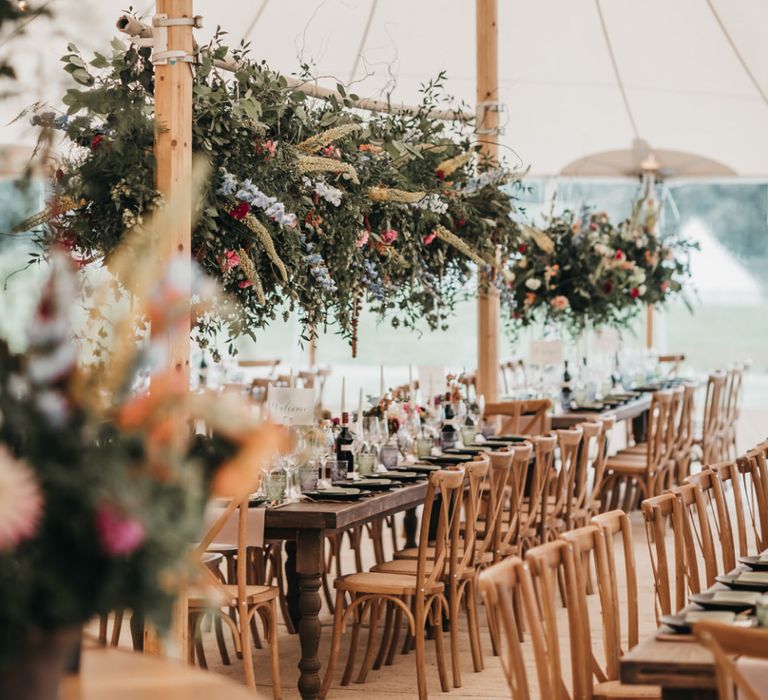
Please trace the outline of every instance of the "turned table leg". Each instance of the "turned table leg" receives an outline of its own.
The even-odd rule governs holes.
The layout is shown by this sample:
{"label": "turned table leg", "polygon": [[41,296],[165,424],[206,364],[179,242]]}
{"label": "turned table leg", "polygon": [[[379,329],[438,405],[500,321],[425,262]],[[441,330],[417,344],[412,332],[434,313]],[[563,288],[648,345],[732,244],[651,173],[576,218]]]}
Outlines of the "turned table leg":
{"label": "turned table leg", "polygon": [[321,633],[319,614],[321,607],[320,589],[322,576],[323,530],[302,529],[297,532],[296,553],[296,570],[298,582],[298,609],[299,615],[298,628],[301,650],[301,658],[298,665],[300,673],[298,688],[303,700],[314,700],[318,697],[321,681],[319,673],[321,666],[318,655]]}
{"label": "turned table leg", "polygon": [[298,579],[296,573],[296,551],[297,547],[295,541],[289,540],[284,544],[286,555],[285,566],[286,588],[286,601],[290,618],[293,624],[294,630],[297,629],[300,620],[299,597]]}

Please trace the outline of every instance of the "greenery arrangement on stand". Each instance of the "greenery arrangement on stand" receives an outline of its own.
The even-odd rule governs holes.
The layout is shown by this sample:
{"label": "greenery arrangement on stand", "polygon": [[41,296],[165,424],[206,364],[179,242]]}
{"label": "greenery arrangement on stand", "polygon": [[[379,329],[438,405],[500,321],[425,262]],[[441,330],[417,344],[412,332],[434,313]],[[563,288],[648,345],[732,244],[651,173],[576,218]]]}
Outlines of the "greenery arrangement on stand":
{"label": "greenery arrangement on stand", "polygon": [[568,211],[550,217],[546,228],[524,227],[524,238],[509,268],[514,277],[508,289],[514,299],[512,314],[513,327],[524,327],[536,322],[549,322],[563,327],[575,338],[589,326],[596,329],[602,327],[626,328],[646,305],[662,305],[675,296],[684,297],[685,282],[690,277],[689,252],[695,245],[679,237],[662,238],[656,231],[658,213],[652,200],[644,196],[636,202],[631,217],[616,227],[604,212],[591,212],[586,207],[579,213]]}
{"label": "greenery arrangement on stand", "polygon": [[[331,324],[354,345],[361,306],[366,303],[396,326],[443,328],[457,299],[465,297],[478,268],[494,268],[498,251],[504,262],[518,246],[520,231],[511,217],[515,205],[509,187],[520,180],[517,174],[495,163],[481,163],[471,138],[470,119],[449,123],[431,119],[428,112],[443,101],[441,76],[424,87],[422,104],[412,113],[363,116],[354,108],[358,98],[338,86],[341,99],[311,100],[263,64],[250,61],[246,45],[232,51],[217,39],[200,49],[194,71],[193,148],[210,163],[210,179],[197,204],[192,253],[201,266],[239,300],[242,310],[198,320],[197,331],[203,341],[224,327],[231,338],[252,333],[275,320],[279,312],[297,311],[307,334]],[[56,174],[49,210],[23,225],[40,224],[42,243],[61,242],[87,262],[102,260],[109,266],[111,253],[130,229],[140,226],[160,200],[154,188],[152,68],[148,50],[127,47],[115,39],[111,56],[97,54],[88,63],[71,44],[64,66],[80,86],[65,93],[66,115],[37,109],[33,122],[62,132],[70,147]],[[235,67],[233,74],[220,69],[223,61]]]}

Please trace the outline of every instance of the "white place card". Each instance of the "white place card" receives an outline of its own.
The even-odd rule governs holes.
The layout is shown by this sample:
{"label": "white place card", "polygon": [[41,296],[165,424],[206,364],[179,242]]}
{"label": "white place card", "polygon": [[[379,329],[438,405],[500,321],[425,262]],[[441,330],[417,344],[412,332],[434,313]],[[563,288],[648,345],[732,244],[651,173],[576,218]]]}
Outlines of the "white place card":
{"label": "white place card", "polygon": [[563,354],[562,341],[558,340],[539,340],[537,341],[531,341],[529,349],[529,363],[541,367],[548,365],[557,365],[563,362]]}
{"label": "white place card", "polygon": [[421,395],[426,399],[431,391],[431,398],[439,394],[444,395],[448,389],[446,381],[446,371],[444,366],[418,366],[417,370]]}
{"label": "white place card", "polygon": [[315,408],[315,389],[279,387],[270,386],[267,399],[268,413],[269,419],[276,424],[291,426],[309,426],[314,424]]}

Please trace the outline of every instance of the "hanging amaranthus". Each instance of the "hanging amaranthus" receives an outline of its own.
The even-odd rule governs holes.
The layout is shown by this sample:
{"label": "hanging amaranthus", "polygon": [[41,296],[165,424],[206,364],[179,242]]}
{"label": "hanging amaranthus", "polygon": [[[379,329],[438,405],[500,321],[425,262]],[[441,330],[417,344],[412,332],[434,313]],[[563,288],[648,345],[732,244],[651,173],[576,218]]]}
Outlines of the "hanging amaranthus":
{"label": "hanging amaranthus", "polygon": [[471,150],[443,161],[437,166],[436,171],[442,174],[443,177],[448,177],[458,169],[469,162],[472,158],[473,154]]}
{"label": "hanging amaranthus", "polygon": [[421,201],[427,194],[421,191],[411,192],[393,188],[381,187],[371,187],[368,191],[368,198],[373,201],[378,202],[384,202],[410,204]]}
{"label": "hanging amaranthus", "polygon": [[260,277],[250,256],[244,249],[240,248],[238,252],[241,267],[246,279],[250,282],[258,300],[261,304],[266,304],[266,299]]}
{"label": "hanging amaranthus", "polygon": [[543,252],[550,254],[555,250],[555,242],[543,231],[537,228],[524,223],[522,225],[522,230],[524,235],[532,239]]}
{"label": "hanging amaranthus", "polygon": [[359,286],[356,290],[353,305],[352,326],[351,349],[352,359],[357,358],[358,334],[359,318],[361,309],[362,291]]}
{"label": "hanging amaranthus", "polygon": [[455,248],[467,257],[479,265],[490,265],[495,268],[495,264],[484,259],[479,253],[469,246],[466,242],[442,225],[438,225],[434,230],[436,237]]}
{"label": "hanging amaranthus", "polygon": [[363,127],[359,124],[353,123],[349,123],[329,129],[313,136],[299,143],[297,148],[307,153],[316,153],[322,148],[359,131]]}
{"label": "hanging amaranthus", "polygon": [[298,157],[298,169],[301,174],[305,174],[321,172],[340,173],[347,175],[354,184],[359,184],[359,180],[355,168],[351,165],[335,159],[316,156],[302,156]]}
{"label": "hanging amaranthus", "polygon": [[85,200],[76,201],[68,197],[62,197],[55,200],[41,211],[16,224],[12,229],[12,232],[17,233],[27,231],[42,225],[46,223],[55,217],[73,210],[85,205]]}
{"label": "hanging amaranthus", "polygon": [[250,213],[243,220],[245,224],[256,236],[262,244],[270,258],[277,268],[284,283],[288,282],[288,276],[286,268],[283,262],[278,255],[272,238],[269,232],[259,220]]}

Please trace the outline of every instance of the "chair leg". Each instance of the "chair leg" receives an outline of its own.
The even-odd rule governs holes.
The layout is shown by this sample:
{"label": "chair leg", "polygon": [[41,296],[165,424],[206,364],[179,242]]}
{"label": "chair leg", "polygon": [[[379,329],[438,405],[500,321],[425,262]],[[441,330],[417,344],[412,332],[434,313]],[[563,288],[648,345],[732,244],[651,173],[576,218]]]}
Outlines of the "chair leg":
{"label": "chair leg", "polygon": [[424,622],[423,615],[419,616],[415,616],[415,632],[413,636],[415,639],[415,648],[418,696],[419,700],[428,700],[428,696],[425,672],[425,645]]}
{"label": "chair leg", "polygon": [[280,664],[280,660],[278,644],[277,605],[274,599],[269,603],[269,612],[268,617],[270,621],[268,635],[268,643],[270,644],[271,658],[271,670],[273,690],[273,700],[282,700],[282,694]]}
{"label": "chair leg", "polygon": [[478,608],[477,593],[474,580],[469,580],[466,585],[467,597],[466,601],[467,615],[474,671],[479,672],[483,670],[484,666],[480,638],[478,618]]}
{"label": "chair leg", "polygon": [[[449,692],[450,688],[445,662],[444,642],[442,624],[442,615],[436,613],[436,624],[432,625],[434,638],[437,663],[442,692]],[[440,601],[435,601],[434,605],[440,606]]]}
{"label": "chair leg", "polygon": [[199,615],[193,629],[194,639],[194,648],[200,668],[207,670],[208,668],[203,643],[203,633],[202,624],[206,616],[204,613]]}
{"label": "chair leg", "polygon": [[288,609],[285,582],[282,561],[282,547],[274,547],[270,555],[272,563],[272,572],[274,576],[276,585],[279,591],[279,603],[282,617],[288,633],[292,635],[297,633]]}
{"label": "chair leg", "polygon": [[376,635],[378,628],[379,615],[382,602],[381,600],[373,600],[370,606],[369,617],[369,634],[367,647],[359,673],[356,682],[359,683],[364,683],[368,673],[373,663],[374,658]]}
{"label": "chair leg", "polygon": [[319,694],[319,698],[323,699],[326,697],[332,681],[334,668],[338,658],[341,640],[341,623],[344,610],[343,599],[344,595],[344,591],[337,591],[333,628],[333,634],[330,654]]}
{"label": "chair leg", "polygon": [[116,647],[119,645],[119,641],[120,637],[124,613],[125,612],[121,609],[115,611],[114,615],[113,626],[110,644],[111,646]]}
{"label": "chair leg", "polygon": [[[495,657],[499,655],[499,632],[494,614],[494,610],[486,603],[485,607],[486,609],[486,617],[492,649],[492,653]],[[514,597],[513,599],[513,606],[514,604]]]}
{"label": "chair leg", "polygon": [[393,633],[393,621],[395,614],[394,608],[395,604],[390,602],[386,602],[386,613],[384,623],[384,627],[378,653],[373,664],[373,670],[380,670],[390,645]]}
{"label": "chair leg", "polygon": [[100,615],[99,628],[98,640],[100,645],[106,646],[107,642],[108,628],[108,622],[109,618],[108,614]]}
{"label": "chair leg", "polygon": [[392,636],[385,662],[385,665],[390,666],[393,664],[398,644],[404,614],[400,606],[396,606],[395,616],[393,625]]}
{"label": "chair leg", "polygon": [[[349,685],[351,679],[356,656],[360,629],[363,620],[367,609],[372,603],[369,601],[353,611],[354,618],[350,643],[346,665],[343,674],[341,684],[343,686]],[[341,604],[343,613],[344,601],[337,598],[336,605]]]}
{"label": "chair leg", "polygon": [[250,634],[251,622],[247,605],[242,602],[238,607],[238,611],[241,648],[246,684],[251,688],[255,688],[255,674],[253,664],[252,650]]}
{"label": "chair leg", "polygon": [[228,652],[223,632],[223,624],[221,619],[218,615],[214,615],[214,626],[216,639],[223,665],[230,665],[231,661]]}
{"label": "chair leg", "polygon": [[460,606],[456,590],[451,590],[449,602],[449,637],[451,656],[453,683],[455,688],[460,688],[462,684],[461,681],[459,642],[458,638],[459,634],[459,627],[458,622]]}

